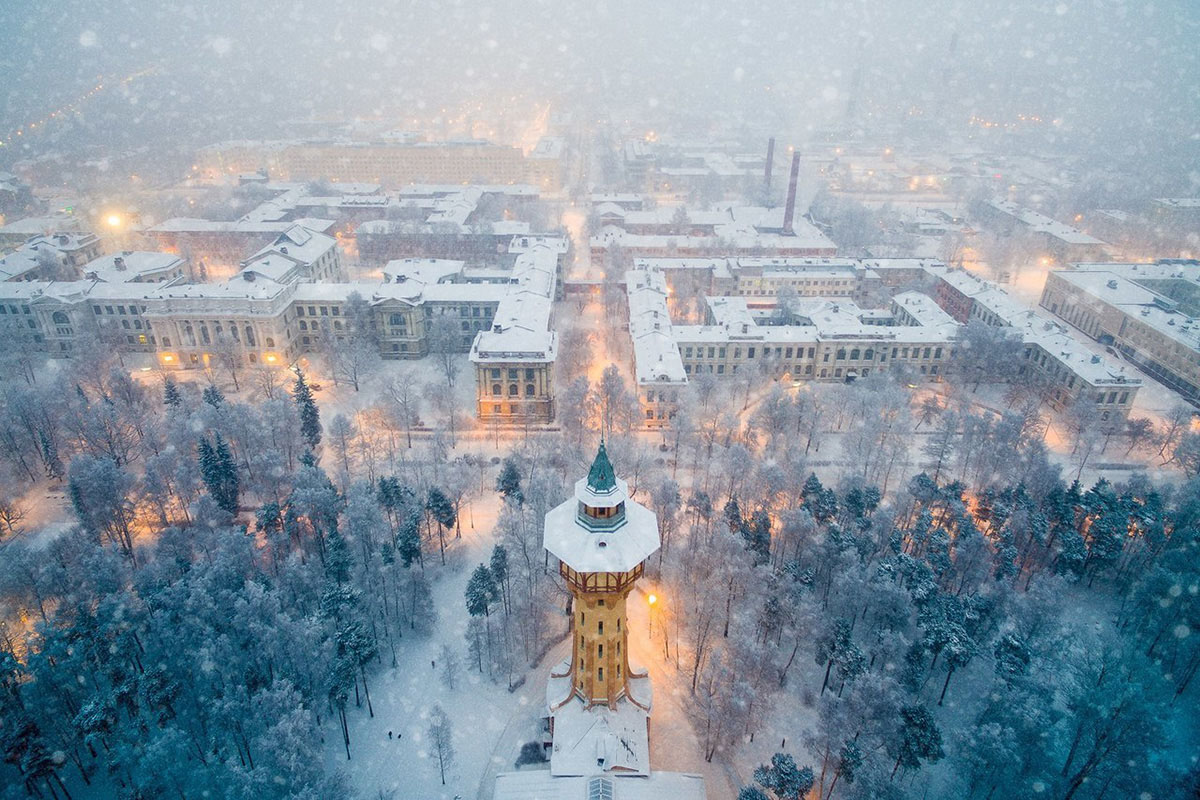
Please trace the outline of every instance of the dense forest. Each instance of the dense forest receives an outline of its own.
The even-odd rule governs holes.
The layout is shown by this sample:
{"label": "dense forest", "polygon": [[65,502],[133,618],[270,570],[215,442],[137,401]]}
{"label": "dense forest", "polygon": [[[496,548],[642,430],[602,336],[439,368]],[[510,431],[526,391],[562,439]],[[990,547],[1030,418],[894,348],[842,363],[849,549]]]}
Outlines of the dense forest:
{"label": "dense forest", "polygon": [[[581,473],[602,423],[618,471],[659,518],[663,542],[644,579],[662,595],[650,645],[661,648],[674,671],[654,679],[688,693],[705,758],[742,766],[745,800],[766,797],[1186,797],[1196,789],[1196,674],[1200,664],[1200,482],[1158,486],[1142,477],[1085,486],[1064,477],[1016,415],[963,424],[964,412],[917,402],[890,381],[793,393],[771,390],[745,415],[741,387],[696,386],[676,426],[652,447],[634,432],[628,392],[612,374],[600,386],[574,385],[582,412],[560,432],[518,436],[504,460],[455,449],[439,429],[408,443],[404,421],[355,429],[343,418],[324,422],[306,377],[264,383],[243,403],[212,385],[132,380],[124,369],[90,370],[81,364],[42,383],[4,387],[2,455],[11,474],[63,487],[76,517],[66,530],[44,533],[14,518],[0,561],[3,681],[1,738],[3,797],[350,797],[349,773],[327,768],[326,748],[336,745],[352,771],[357,748],[347,718],[374,714],[371,686],[406,648],[449,619],[467,619],[464,638],[440,658],[439,679],[453,686],[460,664],[500,692],[518,686],[566,630],[566,596],[541,547],[542,518]],[[434,608],[430,588],[453,568],[465,512],[472,502],[497,508],[487,563],[473,564],[462,605]],[[813,460],[832,430],[856,466],[824,484]],[[756,770],[742,763],[755,735],[781,731],[779,752]],[[904,470],[914,425],[927,427],[918,470]]]}

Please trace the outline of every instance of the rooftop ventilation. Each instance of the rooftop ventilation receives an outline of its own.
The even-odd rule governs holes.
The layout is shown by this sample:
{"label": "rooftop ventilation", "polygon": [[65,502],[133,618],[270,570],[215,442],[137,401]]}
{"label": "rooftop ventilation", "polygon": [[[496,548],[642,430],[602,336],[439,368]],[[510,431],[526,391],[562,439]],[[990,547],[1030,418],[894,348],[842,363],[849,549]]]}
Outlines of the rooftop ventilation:
{"label": "rooftop ventilation", "polygon": [[1118,282],[1114,279],[1107,281],[1107,288],[1112,289],[1118,289]]}

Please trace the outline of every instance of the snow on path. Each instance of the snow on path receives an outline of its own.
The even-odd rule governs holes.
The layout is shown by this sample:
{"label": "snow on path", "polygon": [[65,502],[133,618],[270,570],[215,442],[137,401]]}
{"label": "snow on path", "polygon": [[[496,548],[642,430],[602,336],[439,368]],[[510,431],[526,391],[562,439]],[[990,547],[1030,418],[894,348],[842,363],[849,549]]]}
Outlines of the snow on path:
{"label": "snow on path", "polygon": [[[344,769],[360,798],[371,800],[391,792],[395,800],[415,800],[490,797],[495,773],[512,767],[522,742],[534,739],[544,703],[545,669],[533,667],[524,686],[515,692],[508,692],[502,677],[497,684],[475,671],[467,653],[465,637],[468,619],[464,598],[465,585],[475,565],[488,559],[494,543],[493,529],[499,508],[498,496],[490,495],[474,503],[474,529],[464,520],[462,540],[448,540],[447,565],[442,568],[436,551],[426,556],[426,569],[439,617],[432,635],[424,639],[409,635],[397,644],[397,667],[390,667],[390,652],[383,656],[385,666],[369,676],[375,718],[369,718],[365,701],[360,709],[351,705],[347,711],[352,757],[347,761],[337,718],[325,725],[326,764],[330,769]],[[427,748],[428,715],[435,704],[441,704],[451,722],[456,759],[442,786],[435,754]],[[444,643],[457,653],[461,665],[456,689],[446,688],[440,667],[432,667]],[[399,737],[389,740],[389,730]]]}
{"label": "snow on path", "polygon": [[644,582],[630,597],[627,606],[629,634],[628,646],[632,661],[646,668],[651,678],[653,690],[650,727],[650,757],[652,770],[694,773],[704,776],[708,800],[735,800],[741,780],[730,768],[717,760],[705,763],[702,744],[685,709],[692,701],[690,695],[690,679],[684,670],[677,669],[673,662],[664,658],[661,632],[652,642],[648,635],[649,615],[645,592],[649,589]]}

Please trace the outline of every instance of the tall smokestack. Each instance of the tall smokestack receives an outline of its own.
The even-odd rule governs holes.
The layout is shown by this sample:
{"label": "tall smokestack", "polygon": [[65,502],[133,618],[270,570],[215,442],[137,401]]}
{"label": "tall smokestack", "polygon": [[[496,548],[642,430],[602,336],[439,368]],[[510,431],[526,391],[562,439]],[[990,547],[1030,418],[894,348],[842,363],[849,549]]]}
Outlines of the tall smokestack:
{"label": "tall smokestack", "polygon": [[769,137],[764,176],[764,199],[766,203],[770,204],[770,192],[773,168],[773,164],[775,145],[775,137]]}
{"label": "tall smokestack", "polygon": [[788,235],[794,235],[793,223],[800,161],[800,152],[794,151],[791,165],[789,185],[784,213],[783,234]]}

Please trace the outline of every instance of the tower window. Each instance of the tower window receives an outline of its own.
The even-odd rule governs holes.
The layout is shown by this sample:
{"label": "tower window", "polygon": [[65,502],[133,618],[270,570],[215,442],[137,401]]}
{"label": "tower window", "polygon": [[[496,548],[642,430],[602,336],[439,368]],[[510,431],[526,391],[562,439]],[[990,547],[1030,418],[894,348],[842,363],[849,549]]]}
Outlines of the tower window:
{"label": "tower window", "polygon": [[605,607],[605,599],[602,598],[598,600],[598,605],[601,607]]}
{"label": "tower window", "polygon": [[618,616],[617,623],[617,630],[620,631],[621,629],[621,620]]}
{"label": "tower window", "polygon": [[598,632],[599,634],[603,634],[603,622],[602,620],[598,622]]}
{"label": "tower window", "polygon": [[603,681],[603,668],[599,666],[598,671],[598,675],[597,679],[601,681]]}
{"label": "tower window", "polygon": [[603,658],[603,644],[599,644],[598,647],[598,658]]}

